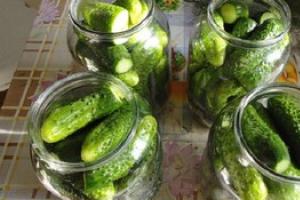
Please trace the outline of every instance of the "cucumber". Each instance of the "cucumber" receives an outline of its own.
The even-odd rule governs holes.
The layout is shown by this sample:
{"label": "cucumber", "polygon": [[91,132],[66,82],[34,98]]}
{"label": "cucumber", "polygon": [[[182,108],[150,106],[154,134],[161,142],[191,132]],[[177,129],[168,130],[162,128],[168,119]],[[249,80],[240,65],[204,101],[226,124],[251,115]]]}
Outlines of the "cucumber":
{"label": "cucumber", "polygon": [[[242,86],[248,90],[255,88],[255,87],[268,79],[270,79],[270,75],[273,71],[274,67],[278,61],[289,43],[289,36],[287,35],[283,39],[276,44],[269,47],[261,48],[256,48],[240,49],[234,50],[231,54],[229,59],[226,59],[223,69],[223,73],[226,78],[233,79],[237,80]],[[276,19],[269,19],[259,26],[253,30],[249,38],[252,40],[263,40],[272,38],[274,36],[279,34],[283,31],[281,22]],[[268,55],[272,54],[272,57]]]}
{"label": "cucumber", "polygon": [[119,6],[108,3],[100,2],[96,2],[91,10],[90,6],[85,8],[87,9],[83,11],[84,22],[88,25],[89,28],[95,31],[97,31],[111,33],[119,32],[124,31],[128,29],[129,19],[129,14],[127,10]]}
{"label": "cucumber", "polygon": [[133,111],[127,110],[128,105],[126,105],[120,109],[109,116],[89,133],[88,134],[83,143],[81,153],[81,159],[86,162],[92,162],[102,158],[112,151],[116,149],[120,143],[125,140],[130,131],[132,126],[134,122],[134,115]]}
{"label": "cucumber", "polygon": [[115,195],[116,195],[116,190],[113,183],[111,182],[109,182],[107,183],[101,187],[97,189],[95,189],[89,192],[86,192],[86,195],[90,198],[94,200],[113,200]]}
{"label": "cucumber", "polygon": [[191,50],[190,48],[191,54],[190,63],[188,66],[188,68],[189,74],[193,74],[199,70],[205,63],[206,62],[205,51],[205,47],[202,41],[203,40],[197,39],[193,41],[192,40]]}
{"label": "cucumber", "polygon": [[133,64],[133,62],[131,58],[131,56],[127,49],[124,45],[118,45],[116,46],[112,46],[107,48],[107,61],[108,61],[106,65],[107,66],[111,69],[112,72],[120,74],[120,73],[124,73],[128,71],[132,68]]}
{"label": "cucumber", "polygon": [[131,87],[132,87],[136,86],[139,82],[139,77],[136,71],[132,70],[129,71],[125,73],[119,74],[116,76],[126,84]]}
{"label": "cucumber", "polygon": [[240,149],[237,144],[235,140],[234,128],[232,123],[233,119],[234,111],[236,107],[235,104],[231,104],[226,107],[218,117],[214,124],[212,128],[213,140],[215,146],[214,155],[214,163],[216,168],[219,173],[222,171],[226,170],[230,176],[228,176],[229,179],[227,180],[240,198],[244,200],[266,200],[268,195],[268,191],[263,179],[262,175],[253,167],[249,166],[244,166],[239,162],[239,158],[241,154]]}
{"label": "cucumber", "polygon": [[144,1],[142,0],[117,0],[113,3],[128,10],[130,19],[130,25],[135,25],[139,23],[145,17],[143,13],[143,9],[144,9],[143,5],[141,1]]}
{"label": "cucumber", "polygon": [[[268,187],[269,193],[269,198],[272,200],[299,200],[300,198],[300,188],[299,184],[292,184],[276,182],[272,180],[268,179],[265,179],[265,181]],[[290,165],[288,169],[282,174],[284,175],[294,177],[300,177],[300,170],[296,168],[292,165]]]}
{"label": "cucumber", "polygon": [[214,117],[216,117],[219,112],[229,103],[234,99],[243,95],[245,92],[244,88],[239,85],[235,80],[223,80],[216,76],[215,75],[214,79],[211,79],[207,85],[205,89],[206,90],[205,95],[205,105],[207,109],[214,119]]}
{"label": "cucumber", "polygon": [[241,17],[243,18],[239,18],[235,24],[232,31],[232,35],[239,38],[247,38],[248,34],[255,29],[255,28],[257,24],[253,19],[249,18]]}
{"label": "cucumber", "polygon": [[246,140],[247,144],[256,157],[261,161],[266,164],[266,166],[274,170],[275,172],[280,173],[284,172],[290,165],[290,157],[288,149],[284,142],[282,140],[277,132],[275,132],[273,128],[269,126],[270,121],[268,118],[266,121],[263,119],[268,117],[265,115],[260,115],[253,106],[249,105],[246,109],[242,120],[243,128],[242,127],[243,134]]}
{"label": "cucumber", "polygon": [[155,82],[157,87],[156,87],[157,89],[161,88],[165,88],[164,87],[169,80],[169,72],[168,57],[165,53],[164,56],[160,59],[159,63],[155,66],[154,70]]}
{"label": "cucumber", "polygon": [[266,20],[261,24],[262,25],[257,26],[249,38],[251,40],[265,40],[272,39],[276,37],[284,31],[284,27],[281,20],[276,18],[271,18]]}
{"label": "cucumber", "polygon": [[275,124],[279,131],[281,136],[286,143],[290,149],[292,158],[297,162],[296,164],[300,165],[300,160],[299,156],[298,156],[300,152],[299,148],[300,144],[300,103],[299,99],[291,95],[285,94],[282,94],[272,97],[268,100],[268,106],[267,108],[272,118],[275,122]]}
{"label": "cucumber", "polygon": [[220,67],[224,62],[227,44],[227,42],[214,31],[211,29],[207,21],[203,21],[200,27],[200,37],[203,43],[205,49],[204,54],[208,63],[215,67]]}
{"label": "cucumber", "polygon": [[164,31],[160,25],[156,23],[153,26],[153,30],[155,37],[159,40],[159,44],[164,48],[168,46],[169,38],[169,37],[166,31]]}
{"label": "cucumber", "polygon": [[269,19],[276,18],[278,17],[273,13],[269,12],[266,12],[262,14],[259,20],[259,23],[262,24],[267,20]]}
{"label": "cucumber", "polygon": [[220,28],[223,30],[224,30],[224,21],[222,17],[219,13],[220,12],[214,12],[213,17],[215,21],[215,22],[219,27]]}
{"label": "cucumber", "polygon": [[119,88],[113,87],[112,85],[108,85],[101,88],[100,92],[93,93],[70,103],[62,106],[60,106],[51,111],[44,121],[41,128],[41,136],[44,141],[48,143],[54,143],[62,140],[76,131],[84,127],[93,120],[98,119],[111,113],[121,107],[124,102],[124,97]]}
{"label": "cucumber", "polygon": [[119,179],[128,175],[135,164],[140,162],[148,151],[150,147],[151,142],[156,138],[157,134],[157,123],[154,117],[150,115],[146,115],[140,121],[135,134],[131,141],[126,148],[126,149],[117,156],[113,158],[97,169],[91,171],[84,174],[84,181],[85,185],[84,190],[87,193],[91,193],[95,190],[104,186],[108,183]]}
{"label": "cucumber", "polygon": [[195,73],[192,77],[189,87],[191,90],[193,98],[199,100],[202,95],[204,95],[205,89],[209,83],[216,75],[216,70],[212,69],[214,68],[206,67],[208,68],[204,68]]}
{"label": "cucumber", "polygon": [[220,7],[219,12],[221,15],[225,23],[230,24],[231,24],[235,23],[238,18],[243,17],[248,17],[249,15],[249,11],[247,5],[241,2],[237,1],[229,0]]}

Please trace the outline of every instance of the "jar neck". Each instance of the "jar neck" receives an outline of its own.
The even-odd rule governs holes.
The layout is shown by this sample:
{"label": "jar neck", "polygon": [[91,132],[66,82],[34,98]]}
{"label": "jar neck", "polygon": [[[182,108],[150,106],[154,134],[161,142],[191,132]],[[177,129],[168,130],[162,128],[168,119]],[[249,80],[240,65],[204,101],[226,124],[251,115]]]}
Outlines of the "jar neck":
{"label": "jar neck", "polygon": [[[115,157],[122,153],[128,146],[134,136],[135,135],[139,117],[139,108],[136,97],[132,92],[125,84],[109,75],[108,74],[91,72],[84,72],[71,75],[64,79],[58,81],[44,91],[33,104],[30,111],[27,125],[29,134],[31,141],[31,146],[33,151],[42,162],[46,164],[48,168],[64,174],[80,172],[86,171],[98,168],[105,164]],[[94,162],[88,163],[80,162],[67,162],[59,160],[58,158],[48,151],[41,137],[41,132],[40,132],[43,121],[47,112],[53,105],[58,95],[64,96],[66,94],[81,86],[86,86],[86,84],[91,84],[91,85],[99,88],[100,83],[108,82],[117,87],[124,95],[127,101],[132,102],[132,106],[134,118],[131,128],[128,131],[127,137],[119,145],[119,146],[102,158]]]}
{"label": "jar neck", "polygon": [[262,100],[276,95],[283,94],[290,94],[295,96],[300,97],[300,88],[291,85],[274,83],[256,88],[247,95],[243,97],[235,111],[233,124],[234,128],[235,137],[239,146],[241,150],[242,155],[259,171],[264,175],[269,178],[276,181],[281,182],[296,184],[300,184],[300,177],[293,177],[287,176],[277,173],[271,169],[264,165],[264,163],[260,160],[252,153],[251,149],[247,143],[243,131],[243,125],[242,120],[244,116],[245,110],[252,102],[256,102],[258,100]]}
{"label": "jar neck", "polygon": [[[252,40],[242,39],[234,36],[222,29],[217,23],[214,19],[214,13],[219,9],[221,5],[225,3],[228,0],[215,0],[210,3],[207,10],[207,19],[209,24],[214,31],[231,45],[243,48],[259,48],[271,46],[277,43],[283,39],[289,31],[291,26],[291,13],[290,9],[288,5],[285,1],[281,0],[272,0],[264,1],[265,4],[267,4],[272,7],[276,8],[279,12],[280,13],[282,22],[284,27],[282,32],[273,38],[271,39],[254,41]],[[248,1],[244,1],[241,3],[246,4],[247,2]]]}
{"label": "jar neck", "polygon": [[82,34],[91,39],[93,39],[105,41],[110,41],[114,39],[122,39],[127,38],[138,32],[150,24],[152,21],[156,11],[153,0],[144,0],[147,4],[149,9],[147,14],[146,15],[143,20],[137,24],[133,26],[127,30],[120,32],[115,32],[113,33],[96,31],[89,29],[84,25],[80,19],[80,17],[78,7],[79,7],[82,0],[72,0],[70,4],[69,11],[69,15],[70,21],[75,29]]}

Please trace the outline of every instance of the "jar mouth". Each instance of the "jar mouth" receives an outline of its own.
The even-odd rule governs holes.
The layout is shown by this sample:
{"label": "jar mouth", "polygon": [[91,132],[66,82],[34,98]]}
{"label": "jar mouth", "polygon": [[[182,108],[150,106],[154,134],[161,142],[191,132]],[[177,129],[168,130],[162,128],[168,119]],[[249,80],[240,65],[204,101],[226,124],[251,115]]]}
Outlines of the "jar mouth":
{"label": "jar mouth", "polygon": [[[96,72],[81,72],[68,76],[67,78],[60,80],[56,82],[44,91],[37,99],[33,104],[31,108],[29,113],[29,117],[27,123],[27,127],[31,142],[33,152],[44,162],[48,164],[51,169],[54,169],[63,173],[69,173],[80,172],[88,170],[92,170],[100,167],[108,162],[115,157],[122,153],[123,150],[127,147],[134,136],[137,127],[139,115],[139,108],[137,104],[136,97],[128,87],[121,81],[108,74]],[[40,131],[43,120],[44,115],[45,115],[44,111],[46,111],[51,104],[53,100],[59,96],[66,94],[79,86],[87,86],[82,84],[94,82],[99,84],[99,80],[104,81],[108,81],[116,86],[120,89],[122,93],[127,95],[127,100],[132,100],[133,106],[134,120],[131,127],[128,131],[127,137],[119,144],[119,146],[110,152],[104,157],[93,162],[89,162],[87,163],[82,161],[76,162],[69,162],[60,160],[55,156],[48,151],[43,140],[42,140]]]}
{"label": "jar mouth", "polygon": [[242,130],[243,130],[242,121],[244,112],[247,107],[251,102],[271,96],[281,94],[284,92],[290,94],[300,94],[300,88],[292,85],[279,83],[273,83],[263,86],[259,87],[253,90],[247,95],[242,99],[234,114],[234,129],[235,137],[241,149],[242,154],[249,160],[254,167],[267,177],[272,178],[270,179],[288,183],[296,184],[300,184],[300,177],[288,176],[278,173],[268,167],[260,160],[256,157],[247,143]]}
{"label": "jar mouth", "polygon": [[81,0],[72,0],[70,4],[69,10],[69,14],[70,20],[74,27],[84,32],[91,37],[105,40],[109,40],[117,38],[126,38],[139,31],[146,26],[152,21],[152,17],[154,13],[154,5],[153,0],[146,0],[147,3],[149,8],[147,15],[137,24],[128,29],[124,31],[110,33],[112,32],[106,32],[96,31],[88,28],[79,21],[77,11],[78,13],[78,7]]}
{"label": "jar mouth", "polygon": [[255,48],[271,46],[271,45],[275,44],[284,38],[289,31],[291,26],[291,13],[290,9],[288,5],[285,1],[281,0],[270,0],[263,2],[265,3],[276,8],[280,13],[281,17],[283,21],[284,29],[285,30],[273,38],[265,40],[259,40],[255,41],[251,40],[243,39],[236,37],[231,34],[220,28],[216,21],[214,19],[214,12],[226,1],[222,0],[218,0],[216,1],[212,1],[209,5],[207,10],[208,22],[212,29],[221,37],[234,46],[242,47],[247,48]]}

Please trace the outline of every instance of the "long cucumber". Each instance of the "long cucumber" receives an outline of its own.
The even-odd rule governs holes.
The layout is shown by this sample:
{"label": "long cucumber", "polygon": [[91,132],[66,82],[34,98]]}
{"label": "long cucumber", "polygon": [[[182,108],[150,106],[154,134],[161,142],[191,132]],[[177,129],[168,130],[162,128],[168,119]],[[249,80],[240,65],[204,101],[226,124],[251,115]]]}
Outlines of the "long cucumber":
{"label": "long cucumber", "polygon": [[89,123],[94,120],[102,117],[111,113],[119,108],[123,103],[123,97],[121,91],[117,91],[120,89],[108,85],[103,87],[100,91],[86,96],[69,104],[58,107],[51,111],[43,123],[41,129],[41,136],[44,141],[48,143],[53,143],[62,140],[76,131],[85,126]]}
{"label": "long cucumber", "polygon": [[157,133],[157,123],[154,117],[150,115],[147,115],[141,119],[138,126],[135,134],[131,141],[123,152],[120,152],[121,154],[113,158],[99,168],[95,170],[85,173],[84,179],[85,185],[85,192],[88,194],[104,186],[111,181],[115,181],[123,177],[127,176],[131,168],[142,159],[150,147],[151,142],[155,137]]}

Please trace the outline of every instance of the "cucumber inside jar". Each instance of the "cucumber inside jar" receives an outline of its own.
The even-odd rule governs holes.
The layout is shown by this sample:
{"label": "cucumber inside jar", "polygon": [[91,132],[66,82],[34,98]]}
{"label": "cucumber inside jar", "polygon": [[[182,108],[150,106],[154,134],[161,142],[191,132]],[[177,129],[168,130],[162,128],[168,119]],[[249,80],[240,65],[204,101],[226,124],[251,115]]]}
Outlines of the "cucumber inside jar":
{"label": "cucumber inside jar", "polygon": [[[73,33],[77,38],[75,51],[72,55],[83,64],[87,65],[90,70],[97,71],[102,71],[113,74],[120,78],[123,82],[143,96],[155,103],[160,100],[160,95],[167,93],[166,90],[169,80],[169,61],[168,49],[169,37],[167,25],[161,25],[164,23],[154,14],[149,14],[154,8],[150,7],[153,2],[148,0],[117,0],[112,3],[89,1],[82,1],[81,6],[76,10],[80,20],[79,23],[83,26]],[[72,52],[74,48],[70,44],[69,46]],[[105,38],[108,34],[110,38]]]}
{"label": "cucumber inside jar", "polygon": [[[41,134],[46,147],[49,153],[58,160],[72,164],[81,163],[84,165],[93,167],[85,171],[67,175],[59,174],[50,170],[47,173],[51,180],[50,184],[55,187],[61,184],[65,185],[59,191],[74,198],[100,200],[111,200],[128,190],[138,190],[142,188],[135,188],[134,184],[139,181],[144,182],[149,187],[157,187],[153,181],[153,174],[159,174],[159,150],[158,127],[156,119],[152,116],[149,103],[137,94],[132,100],[127,99],[122,95],[122,91],[117,91],[117,87],[110,87],[109,81],[104,87],[95,92],[77,99],[73,99],[60,105],[56,105],[46,116],[42,124]],[[138,107],[140,118],[136,118],[135,106]],[[103,163],[98,163],[104,159]]]}
{"label": "cucumber inside jar", "polygon": [[[235,113],[239,103],[236,99],[228,105],[219,115],[212,128],[211,134],[213,134],[211,154],[215,172],[220,181],[227,186],[238,197],[242,200],[264,200],[271,199],[296,200],[300,198],[300,164],[298,159],[299,135],[299,128],[300,124],[299,117],[300,105],[299,96],[286,93],[271,94],[267,93],[256,96],[241,109],[244,111],[238,111],[238,115]],[[249,153],[251,160],[245,153],[245,151]]]}
{"label": "cucumber inside jar", "polygon": [[[231,0],[225,1],[212,2],[208,8],[208,17],[204,16],[200,16],[200,22],[190,44],[190,57],[188,69],[189,83],[189,100],[190,104],[194,110],[202,110],[202,116],[211,116],[211,119],[201,119],[204,121],[215,119],[218,112],[223,108],[232,100],[238,97],[262,84],[274,81],[283,69],[289,55],[289,51],[290,39],[288,34],[289,24],[288,12],[283,13],[283,8],[276,7],[271,4],[263,3],[258,0],[252,1]],[[210,79],[203,87],[204,80],[195,81],[204,71],[212,71],[204,77],[216,77]],[[218,101],[218,106],[207,106],[209,102],[202,99],[211,99]],[[228,100],[222,100],[225,96],[229,96]],[[225,83],[234,82],[234,88],[232,84],[226,84]],[[220,84],[212,84],[217,81]]]}

